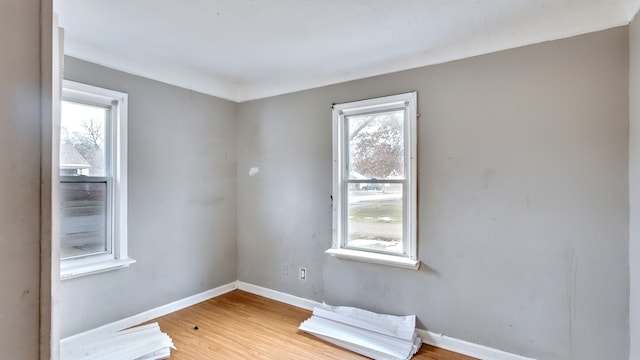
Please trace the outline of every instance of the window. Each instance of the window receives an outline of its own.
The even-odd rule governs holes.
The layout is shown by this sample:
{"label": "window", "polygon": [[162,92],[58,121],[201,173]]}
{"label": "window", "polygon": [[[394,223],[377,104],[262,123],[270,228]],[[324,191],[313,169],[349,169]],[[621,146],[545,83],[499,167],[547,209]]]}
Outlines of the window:
{"label": "window", "polygon": [[64,80],[61,105],[60,144],[60,208],[61,278],[66,279],[125,267],[136,261],[127,256],[127,111],[127,94]]}
{"label": "window", "polygon": [[417,96],[416,92],[334,105],[333,113],[333,247],[326,252],[335,256],[414,269],[420,266],[417,258],[416,213],[417,192],[416,173],[416,138]]}

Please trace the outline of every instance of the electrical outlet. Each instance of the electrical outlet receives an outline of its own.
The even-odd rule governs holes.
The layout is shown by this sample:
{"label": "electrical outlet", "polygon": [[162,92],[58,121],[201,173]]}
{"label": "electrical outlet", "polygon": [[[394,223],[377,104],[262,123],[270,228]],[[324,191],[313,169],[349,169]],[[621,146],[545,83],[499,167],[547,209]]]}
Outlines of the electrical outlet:
{"label": "electrical outlet", "polygon": [[307,276],[306,269],[307,268],[301,267],[300,267],[299,272],[299,276],[301,280],[306,280],[306,274]]}
{"label": "electrical outlet", "polygon": [[288,265],[286,264],[285,263],[282,267],[282,275],[284,276],[288,276]]}

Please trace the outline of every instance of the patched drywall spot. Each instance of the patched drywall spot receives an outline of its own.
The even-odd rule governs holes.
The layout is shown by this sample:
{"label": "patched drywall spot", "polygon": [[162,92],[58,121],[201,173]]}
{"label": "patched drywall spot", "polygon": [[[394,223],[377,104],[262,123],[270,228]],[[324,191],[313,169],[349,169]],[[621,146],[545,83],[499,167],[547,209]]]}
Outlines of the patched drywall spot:
{"label": "patched drywall spot", "polygon": [[259,171],[259,167],[251,167],[249,171],[249,176],[252,176],[258,173]]}
{"label": "patched drywall spot", "polygon": [[493,179],[495,174],[495,170],[492,168],[488,168],[483,171],[482,178],[482,186],[484,190],[488,189],[490,184]]}

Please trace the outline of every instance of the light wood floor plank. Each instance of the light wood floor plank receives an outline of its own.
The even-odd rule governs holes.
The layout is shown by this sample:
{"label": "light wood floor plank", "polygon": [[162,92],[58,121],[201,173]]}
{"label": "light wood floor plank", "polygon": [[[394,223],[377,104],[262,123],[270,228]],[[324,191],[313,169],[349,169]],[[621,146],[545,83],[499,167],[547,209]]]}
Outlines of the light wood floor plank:
{"label": "light wood floor plank", "polygon": [[[311,316],[310,311],[238,290],[226,294],[151,321],[159,323],[162,331],[169,334],[178,350],[172,350],[171,360],[239,359],[285,359],[332,360],[367,359],[364,357],[321,340],[297,329],[300,323]],[[468,360],[473,358],[424,344],[419,353],[412,359],[423,360]]]}

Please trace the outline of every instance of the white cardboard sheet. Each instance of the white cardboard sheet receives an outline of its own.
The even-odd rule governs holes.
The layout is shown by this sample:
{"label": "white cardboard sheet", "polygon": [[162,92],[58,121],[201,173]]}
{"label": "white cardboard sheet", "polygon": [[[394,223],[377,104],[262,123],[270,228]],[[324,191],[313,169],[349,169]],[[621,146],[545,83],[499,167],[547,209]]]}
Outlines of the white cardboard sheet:
{"label": "white cardboard sheet", "polygon": [[399,316],[380,314],[357,308],[323,305],[314,308],[312,317],[303,322],[299,328],[304,331],[331,343],[374,359],[394,360],[398,359],[402,360],[409,359],[419,350],[422,342],[415,332],[415,315]]}
{"label": "white cardboard sheet", "polygon": [[170,355],[170,348],[175,348],[171,339],[166,333],[162,333],[157,323],[146,325],[124,330],[117,332],[102,333],[97,335],[93,333],[90,337],[84,338],[80,337],[72,341],[66,342],[61,345],[61,360],[151,360],[168,359]]}

